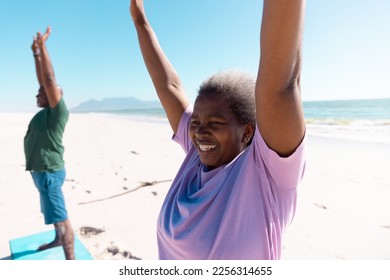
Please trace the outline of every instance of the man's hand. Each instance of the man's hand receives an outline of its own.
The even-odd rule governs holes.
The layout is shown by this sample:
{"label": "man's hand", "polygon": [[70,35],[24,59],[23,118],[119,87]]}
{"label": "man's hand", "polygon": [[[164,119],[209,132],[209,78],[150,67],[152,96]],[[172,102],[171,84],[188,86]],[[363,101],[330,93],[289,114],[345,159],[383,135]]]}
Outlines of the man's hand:
{"label": "man's hand", "polygon": [[49,37],[51,33],[51,27],[47,27],[47,28],[44,34],[42,34],[39,32],[37,32],[37,41],[40,46],[44,44],[47,40]]}
{"label": "man's hand", "polygon": [[36,36],[33,37],[33,42],[31,46],[31,48],[34,54],[37,54],[39,50],[39,48]]}

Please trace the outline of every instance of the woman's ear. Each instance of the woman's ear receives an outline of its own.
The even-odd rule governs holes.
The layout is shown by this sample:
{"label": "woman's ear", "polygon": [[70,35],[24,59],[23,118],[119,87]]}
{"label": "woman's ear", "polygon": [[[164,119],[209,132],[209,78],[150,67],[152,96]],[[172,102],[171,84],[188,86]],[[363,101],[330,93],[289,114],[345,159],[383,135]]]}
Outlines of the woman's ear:
{"label": "woman's ear", "polygon": [[248,144],[250,143],[252,138],[254,134],[255,129],[255,125],[253,123],[249,123],[245,125],[244,130],[242,141],[243,143]]}

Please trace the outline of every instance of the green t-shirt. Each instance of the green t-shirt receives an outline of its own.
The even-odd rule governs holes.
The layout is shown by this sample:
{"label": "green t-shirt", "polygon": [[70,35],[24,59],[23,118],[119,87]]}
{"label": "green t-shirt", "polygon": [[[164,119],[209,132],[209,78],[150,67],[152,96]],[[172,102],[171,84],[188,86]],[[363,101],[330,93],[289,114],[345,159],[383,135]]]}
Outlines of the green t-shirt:
{"label": "green t-shirt", "polygon": [[57,171],[64,168],[64,162],[63,158],[64,148],[62,141],[64,131],[69,115],[66,105],[62,97],[61,99],[55,108],[47,107],[38,112],[31,120],[26,134],[24,140],[24,147],[26,162],[26,170],[47,171]]}

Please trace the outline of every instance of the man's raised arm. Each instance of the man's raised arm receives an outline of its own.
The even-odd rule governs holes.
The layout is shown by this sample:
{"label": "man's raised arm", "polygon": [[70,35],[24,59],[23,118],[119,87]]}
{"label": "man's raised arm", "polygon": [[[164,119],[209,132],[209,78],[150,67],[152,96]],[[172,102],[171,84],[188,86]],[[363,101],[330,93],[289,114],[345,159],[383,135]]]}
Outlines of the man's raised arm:
{"label": "man's raised arm", "polygon": [[37,34],[37,40],[40,52],[41,63],[40,64],[41,71],[41,75],[46,94],[51,108],[55,107],[61,99],[62,95],[61,88],[57,85],[53,67],[48,51],[46,47],[46,42],[49,37],[51,32],[51,28],[49,26],[44,34],[41,34],[39,31]]}

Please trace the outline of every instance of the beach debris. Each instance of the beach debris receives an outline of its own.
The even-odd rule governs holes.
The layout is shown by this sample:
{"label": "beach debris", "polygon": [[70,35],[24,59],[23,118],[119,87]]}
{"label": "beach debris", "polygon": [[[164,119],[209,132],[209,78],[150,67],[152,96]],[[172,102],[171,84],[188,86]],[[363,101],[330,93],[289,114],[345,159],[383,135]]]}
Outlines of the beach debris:
{"label": "beach debris", "polygon": [[137,260],[143,260],[140,258],[132,255],[131,252],[127,251],[123,251],[121,252],[120,250],[117,246],[113,245],[106,249],[106,251],[114,256],[118,255],[118,254],[125,258]]}
{"label": "beach debris", "polygon": [[172,179],[168,179],[166,180],[157,181],[145,182],[140,182],[141,184],[137,187],[133,189],[117,194],[105,198],[84,202],[80,202],[79,205],[89,204],[92,203],[99,202],[115,198],[121,196],[122,196],[140,189],[141,188],[155,185],[161,183],[169,182],[173,180]]}
{"label": "beach debris", "polygon": [[80,184],[74,179],[73,179],[67,178],[69,179],[65,179],[65,182],[75,183],[73,184],[72,185],[72,189],[73,191],[76,187],[75,184]]}
{"label": "beach debris", "polygon": [[111,253],[113,256],[114,256],[119,253],[119,248],[115,246],[112,246],[107,248],[107,252]]}
{"label": "beach debris", "polygon": [[80,235],[84,236],[88,236],[97,235],[106,231],[105,230],[104,228],[97,228],[88,226],[84,226],[79,229],[80,233]]}
{"label": "beach debris", "polygon": [[382,227],[386,229],[390,229],[390,224],[388,225],[383,225]]}
{"label": "beach debris", "polygon": [[157,192],[153,191],[151,193],[155,196],[157,196]]}
{"label": "beach debris", "polygon": [[84,191],[89,194],[92,192],[89,190]]}
{"label": "beach debris", "polygon": [[166,182],[166,181],[172,181],[170,180],[163,181],[159,181],[145,182],[139,182],[141,183],[141,187],[150,186],[154,185],[158,183]]}
{"label": "beach debris", "polygon": [[130,151],[130,153],[135,155],[139,155],[139,153],[135,151]]}
{"label": "beach debris", "polygon": [[315,203],[313,204],[319,208],[326,210],[327,208],[325,205],[317,203]]}

